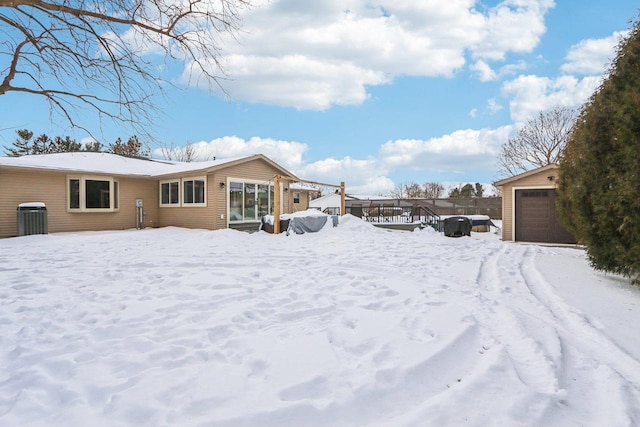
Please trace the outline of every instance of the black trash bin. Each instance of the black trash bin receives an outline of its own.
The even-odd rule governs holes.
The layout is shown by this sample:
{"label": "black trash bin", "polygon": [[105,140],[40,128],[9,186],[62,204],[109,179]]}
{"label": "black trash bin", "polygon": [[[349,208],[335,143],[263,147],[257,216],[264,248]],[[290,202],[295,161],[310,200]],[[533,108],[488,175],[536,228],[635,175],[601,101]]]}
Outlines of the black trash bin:
{"label": "black trash bin", "polygon": [[48,224],[47,209],[44,203],[40,202],[19,203],[17,210],[17,235],[21,236],[39,234],[48,234]]}
{"label": "black trash bin", "polygon": [[469,236],[471,235],[472,223],[470,219],[466,217],[458,216],[445,218],[443,226],[445,236],[450,237],[456,237]]}

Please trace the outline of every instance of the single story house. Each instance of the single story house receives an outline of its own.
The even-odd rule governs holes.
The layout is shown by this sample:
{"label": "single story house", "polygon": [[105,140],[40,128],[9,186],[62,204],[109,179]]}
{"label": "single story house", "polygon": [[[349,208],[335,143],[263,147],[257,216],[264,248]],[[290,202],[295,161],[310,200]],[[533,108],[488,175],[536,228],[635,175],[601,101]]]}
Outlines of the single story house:
{"label": "single story house", "polygon": [[577,240],[560,223],[555,201],[559,166],[555,164],[552,164],[532,170],[495,182],[495,186],[501,188],[502,194],[502,240],[547,243],[561,243],[574,244]]}
{"label": "single story house", "polygon": [[280,209],[283,214],[306,209],[308,202],[307,189],[301,188],[295,189],[295,195],[289,189],[299,178],[260,153],[252,156],[201,162],[183,163],[151,159],[130,158],[108,153],[77,152],[15,157],[0,157],[0,237],[8,237],[17,235],[17,209],[20,204],[39,201],[46,206],[48,232],[62,232],[128,229],[141,226],[150,227],[172,226],[215,230],[229,228],[257,230],[262,216],[273,213],[274,193],[274,176],[280,175]]}

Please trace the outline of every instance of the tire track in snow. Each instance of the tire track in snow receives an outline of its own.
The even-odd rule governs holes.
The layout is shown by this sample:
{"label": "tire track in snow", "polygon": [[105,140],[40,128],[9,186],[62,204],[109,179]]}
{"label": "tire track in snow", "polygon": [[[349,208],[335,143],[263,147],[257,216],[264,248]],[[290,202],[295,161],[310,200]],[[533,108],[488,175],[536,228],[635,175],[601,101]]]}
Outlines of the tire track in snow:
{"label": "tire track in snow", "polygon": [[636,390],[640,391],[640,362],[620,347],[590,322],[588,318],[576,308],[565,302],[563,298],[558,295],[540,272],[535,263],[535,251],[531,248],[525,255],[522,272],[526,285],[533,296],[541,302],[553,315],[562,326],[564,339],[586,354],[594,355],[599,363],[606,364],[614,370],[625,380],[631,383]]}
{"label": "tire track in snow", "polygon": [[[526,326],[534,316],[543,320],[547,314],[534,304],[526,300],[513,304],[512,288],[516,287],[524,256],[521,248],[503,244],[482,259],[477,276],[478,298],[485,310],[478,314],[479,320],[489,328],[494,337],[504,348],[520,381],[537,393],[554,394],[559,391],[558,376],[558,369],[561,358],[560,351],[555,349],[556,336],[554,332],[545,334],[543,342],[529,334],[531,328]],[[502,277],[505,273],[497,266],[507,263],[514,265],[510,277]],[[516,309],[525,304],[529,313]]]}

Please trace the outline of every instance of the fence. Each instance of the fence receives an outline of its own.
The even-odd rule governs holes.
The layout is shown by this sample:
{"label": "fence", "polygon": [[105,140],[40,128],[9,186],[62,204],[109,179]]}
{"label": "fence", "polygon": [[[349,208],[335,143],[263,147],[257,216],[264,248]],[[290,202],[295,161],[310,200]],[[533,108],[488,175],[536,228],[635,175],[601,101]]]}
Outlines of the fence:
{"label": "fence", "polygon": [[[491,197],[490,198],[436,199],[391,199],[369,200],[346,200],[346,212],[362,218],[370,222],[413,222],[413,217],[417,222],[422,215],[426,220],[422,222],[428,223],[434,217],[449,215],[486,215],[493,219],[502,219],[502,197]],[[323,212],[333,215],[340,215],[340,207],[326,207]],[[425,210],[420,213],[420,209]]]}
{"label": "fence", "polygon": [[493,219],[502,219],[502,197],[489,197],[487,198],[474,198],[454,199],[450,198],[440,199],[416,199],[415,201],[418,205],[427,207],[431,209],[439,215],[486,215]]}
{"label": "fence", "polygon": [[[377,223],[421,223],[427,225],[437,225],[439,220],[439,215],[427,207],[417,206],[346,206],[346,213],[359,217],[368,222]],[[333,215],[339,215],[339,208],[331,207],[326,209],[322,212]]]}

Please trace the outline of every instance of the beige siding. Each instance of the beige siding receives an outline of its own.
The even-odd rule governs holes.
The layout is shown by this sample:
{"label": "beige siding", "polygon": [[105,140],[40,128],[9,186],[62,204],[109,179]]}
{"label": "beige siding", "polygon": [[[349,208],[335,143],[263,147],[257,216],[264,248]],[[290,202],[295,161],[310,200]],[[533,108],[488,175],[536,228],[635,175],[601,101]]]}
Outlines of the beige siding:
{"label": "beige siding", "polygon": [[[199,206],[187,207],[159,207],[160,215],[160,226],[172,226],[188,228],[192,228],[215,229],[214,217],[215,211],[215,204],[211,204],[211,200],[215,200],[217,189],[212,176],[208,176],[206,182],[206,190],[207,206],[203,207]],[[156,185],[156,191],[159,198],[160,186],[159,180]]]}
{"label": "beige siding", "polygon": [[[289,200],[290,202],[286,210],[291,213],[296,212],[307,210],[309,207],[309,191],[299,190],[289,190],[290,195],[289,196]],[[293,198],[294,193],[300,193],[300,203],[294,203],[294,196]]]}
{"label": "beige siding", "polygon": [[[227,176],[224,174],[215,174],[210,177],[211,184],[210,189],[212,196],[210,204],[212,208],[213,222],[213,229],[222,229],[227,228]],[[225,183],[224,187],[219,186],[221,183]]]}
{"label": "beige siding", "polygon": [[158,185],[156,179],[145,179],[117,178],[120,183],[120,212],[127,226],[121,228],[131,228],[136,226],[136,199],[143,199],[144,223],[145,227],[160,227],[159,211],[158,207],[159,199]]}
{"label": "beige siding", "polygon": [[144,200],[146,215],[146,226],[156,226],[158,221],[157,208],[157,185],[155,180],[146,180],[114,177],[119,181],[119,210],[115,212],[95,213],[71,213],[67,211],[67,174],[62,172],[24,171],[3,170],[0,174],[0,237],[16,236],[16,209],[18,204],[26,202],[44,202],[47,208],[48,224],[49,233],[92,230],[109,230],[134,228],[136,224],[136,215],[135,200],[140,197]]}
{"label": "beige siding", "polygon": [[[537,173],[531,174],[520,179],[514,180],[502,186],[502,203],[503,211],[502,234],[502,240],[507,241],[514,241],[514,218],[515,214],[514,205],[514,192],[516,189],[539,188],[555,188],[557,174],[557,170],[544,170]],[[552,181],[547,178],[554,175],[554,180]]]}
{"label": "beige siding", "polygon": [[[218,229],[227,228],[227,192],[228,178],[259,181],[272,182],[275,175],[283,172],[274,168],[268,163],[261,158],[218,170],[214,173],[207,176],[207,207],[160,207],[160,226],[175,226],[191,228]],[[285,211],[290,212],[288,192],[284,192],[283,204]],[[156,190],[159,195],[159,182]],[[224,187],[220,187],[220,183],[224,183]]]}
{"label": "beige siding", "polygon": [[[192,228],[217,229],[227,228],[227,178],[268,182],[272,182],[275,175],[284,172],[259,157],[254,160],[223,168],[209,174],[206,181],[207,203],[204,207],[159,207],[160,179],[148,178],[113,177],[119,182],[119,210],[115,212],[89,213],[67,212],[67,173],[32,170],[30,171],[7,169],[0,170],[0,237],[16,236],[16,209],[19,203],[28,202],[44,202],[47,207],[49,233],[94,230],[112,230],[134,228],[136,224],[136,199],[144,199],[145,225],[154,227],[173,226]],[[301,204],[292,205],[292,191],[284,191],[282,195],[283,213],[306,209],[309,201],[305,192],[301,192]],[[204,174],[184,175],[182,178],[194,178]],[[289,182],[282,180],[283,187],[288,187]],[[224,183],[226,187],[221,187],[219,183]],[[85,177],[90,174],[77,174]]]}

